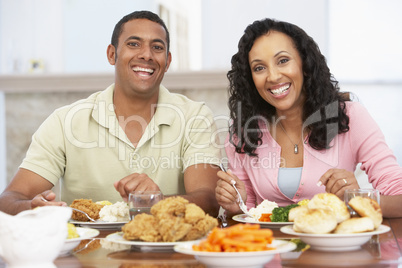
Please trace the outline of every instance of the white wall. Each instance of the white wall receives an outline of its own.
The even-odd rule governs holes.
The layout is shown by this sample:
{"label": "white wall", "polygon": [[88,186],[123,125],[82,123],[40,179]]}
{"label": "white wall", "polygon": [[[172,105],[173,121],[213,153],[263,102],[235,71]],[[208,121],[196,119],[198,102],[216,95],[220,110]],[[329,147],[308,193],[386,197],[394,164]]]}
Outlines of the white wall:
{"label": "white wall", "polygon": [[0,192],[1,192],[5,189],[6,185],[6,174],[7,176],[6,167],[6,134],[5,113],[5,103],[4,92],[0,92]]}
{"label": "white wall", "polygon": [[38,1],[32,0],[0,0],[0,25],[1,29],[0,46],[0,74],[21,73],[28,73],[30,68],[29,64],[31,59],[41,59],[45,60],[46,68],[58,72],[63,71],[63,47],[62,16],[61,12],[62,4],[62,0],[42,0]]}
{"label": "white wall", "polygon": [[297,25],[305,30],[309,35],[313,37],[325,54],[327,50],[328,30],[328,18],[327,10],[328,0],[283,0],[279,1],[275,0],[261,0],[245,1],[239,0],[235,1],[231,0],[203,0],[202,19],[203,65],[203,69],[229,69],[231,57],[237,52],[238,41],[243,34],[246,27],[253,22],[265,18],[271,18],[286,21]]}
{"label": "white wall", "polygon": [[[388,83],[397,81],[402,82],[402,18],[401,14],[402,6],[402,2],[398,0],[331,0],[329,8],[330,13],[329,42],[329,64],[333,73],[339,80],[347,82],[383,82]],[[370,96],[376,97],[376,93]]]}

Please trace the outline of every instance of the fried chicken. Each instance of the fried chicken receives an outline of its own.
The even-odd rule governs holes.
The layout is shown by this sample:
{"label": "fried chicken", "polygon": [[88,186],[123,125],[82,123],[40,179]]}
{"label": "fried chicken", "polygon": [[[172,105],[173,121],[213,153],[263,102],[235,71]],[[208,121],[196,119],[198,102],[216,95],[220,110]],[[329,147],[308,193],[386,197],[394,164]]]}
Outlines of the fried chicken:
{"label": "fried chicken", "polygon": [[[70,207],[78,209],[85,212],[92,218],[96,220],[99,219],[99,213],[100,211],[103,207],[103,205],[98,204],[94,203],[91,199],[76,199],[71,203]],[[85,222],[90,220],[84,215],[85,214],[73,210],[72,217],[70,217],[74,220],[81,221]]]}
{"label": "fried chicken", "polygon": [[158,226],[158,222],[154,216],[147,214],[143,213],[135,216],[135,220],[130,221],[121,228],[124,233],[123,238],[127,240],[141,240],[151,242],[158,242],[162,241],[161,236],[156,228]]}
{"label": "fried chicken", "polygon": [[169,197],[155,204],[151,209],[151,215],[145,214],[140,214],[122,227],[124,233],[123,237],[128,240],[141,240],[151,242],[170,242],[196,240],[206,235],[211,230],[218,225],[218,221],[204,212],[201,208],[185,199],[181,197]]}

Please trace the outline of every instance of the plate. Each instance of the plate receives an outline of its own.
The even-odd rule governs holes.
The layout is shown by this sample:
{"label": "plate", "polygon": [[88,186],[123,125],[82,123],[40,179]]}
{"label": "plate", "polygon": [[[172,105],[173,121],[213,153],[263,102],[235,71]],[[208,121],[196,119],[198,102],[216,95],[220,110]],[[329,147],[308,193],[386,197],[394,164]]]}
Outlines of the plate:
{"label": "plate", "polygon": [[81,227],[85,227],[99,229],[120,229],[123,225],[127,223],[129,221],[119,222],[107,222],[98,220],[94,222],[72,221],[69,221],[70,223],[81,226]]}
{"label": "plate", "polygon": [[174,246],[174,251],[184,254],[193,255],[198,261],[204,264],[209,267],[263,267],[266,263],[270,262],[277,253],[282,253],[291,251],[296,248],[296,244],[288,241],[280,240],[274,240],[270,246],[273,246],[277,249],[273,250],[262,251],[246,252],[210,252],[194,251],[191,246],[199,242],[189,242],[182,244]]}
{"label": "plate", "polygon": [[262,228],[263,227],[278,228],[287,225],[293,225],[293,222],[263,222],[255,220],[245,214],[240,214],[232,217],[233,220],[244,223],[249,223],[260,224]]}
{"label": "plate", "polygon": [[135,246],[141,249],[141,251],[145,251],[158,250],[160,251],[167,250],[171,251],[175,245],[185,244],[189,242],[198,242],[201,240],[190,241],[168,242],[150,242],[134,240],[127,240],[123,238],[123,232],[118,232],[110,234],[105,238],[109,241],[122,244],[128,245]]}
{"label": "plate", "polygon": [[316,250],[323,251],[343,251],[356,250],[360,249],[362,245],[369,241],[372,236],[384,233],[390,231],[390,227],[384,225],[380,225],[377,229],[371,232],[367,232],[350,234],[311,234],[295,232],[291,226],[284,226],[280,228],[280,231],[286,234],[297,236],[304,242],[310,245],[311,248]]}
{"label": "plate", "polygon": [[59,256],[64,256],[69,254],[71,250],[78,246],[81,241],[86,239],[90,239],[99,235],[100,232],[98,230],[90,228],[76,227],[77,232],[80,236],[78,238],[66,239],[66,240],[59,254]]}

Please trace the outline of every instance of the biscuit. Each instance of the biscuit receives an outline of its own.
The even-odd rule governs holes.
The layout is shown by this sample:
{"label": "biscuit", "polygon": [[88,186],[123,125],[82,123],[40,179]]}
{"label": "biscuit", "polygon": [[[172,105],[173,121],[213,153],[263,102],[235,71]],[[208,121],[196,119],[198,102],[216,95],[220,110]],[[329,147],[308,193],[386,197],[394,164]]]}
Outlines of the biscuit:
{"label": "biscuit", "polygon": [[293,230],[297,232],[309,233],[314,234],[322,234],[329,233],[335,229],[337,225],[336,217],[333,211],[329,209],[320,208],[316,209],[310,209],[305,213],[295,218],[294,221]]}
{"label": "biscuit", "polygon": [[340,223],[335,230],[334,233],[341,234],[359,233],[372,231],[375,229],[374,224],[372,219],[368,217],[360,217],[356,218],[351,218]]}
{"label": "biscuit", "polygon": [[307,206],[298,206],[291,209],[290,210],[288,216],[288,221],[290,222],[294,222],[294,221],[298,216],[302,216],[304,214],[309,210]]}
{"label": "biscuit", "polygon": [[374,200],[370,198],[358,196],[356,196],[351,199],[348,204],[351,207],[362,217],[370,217],[373,221],[375,229],[376,228],[377,228],[381,225],[383,218],[381,209],[378,203]]}
{"label": "biscuit", "polygon": [[316,194],[310,201],[307,206],[311,209],[314,208],[324,208],[331,209],[335,214],[337,221],[337,223],[339,223],[350,218],[350,214],[347,207],[344,202],[340,199],[334,194],[328,193],[319,193],[321,194]]}

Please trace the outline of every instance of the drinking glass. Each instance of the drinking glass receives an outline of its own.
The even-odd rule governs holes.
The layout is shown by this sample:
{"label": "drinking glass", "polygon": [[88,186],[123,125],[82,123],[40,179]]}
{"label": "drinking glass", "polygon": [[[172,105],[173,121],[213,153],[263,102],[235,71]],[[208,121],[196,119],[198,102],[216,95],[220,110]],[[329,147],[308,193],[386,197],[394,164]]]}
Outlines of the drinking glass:
{"label": "drinking glass", "polygon": [[130,192],[128,201],[130,218],[131,220],[134,219],[135,215],[142,214],[140,213],[145,213],[150,214],[151,207],[158,202],[163,199],[163,196],[162,192],[158,191],[135,191],[131,193]]}
{"label": "drinking glass", "polygon": [[349,210],[351,216],[357,216],[357,214],[348,204],[351,199],[357,196],[359,196],[373,199],[374,200],[379,204],[380,204],[380,194],[378,190],[374,189],[346,189],[344,193],[344,200]]}

